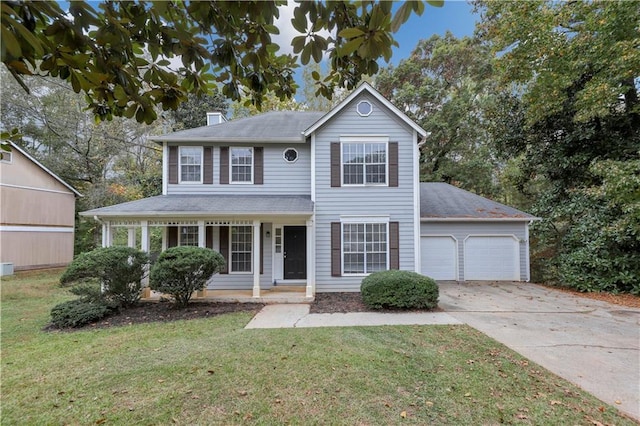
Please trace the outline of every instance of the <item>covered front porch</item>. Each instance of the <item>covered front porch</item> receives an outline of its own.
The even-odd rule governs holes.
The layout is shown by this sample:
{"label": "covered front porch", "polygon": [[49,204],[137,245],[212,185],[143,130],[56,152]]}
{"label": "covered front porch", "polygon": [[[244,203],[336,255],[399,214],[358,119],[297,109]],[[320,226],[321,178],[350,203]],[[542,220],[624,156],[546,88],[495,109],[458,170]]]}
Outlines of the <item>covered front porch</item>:
{"label": "covered front porch", "polygon": [[[269,303],[306,302],[313,300],[315,292],[315,269],[313,205],[307,197],[280,197],[170,196],[160,196],[81,213],[86,216],[92,216],[102,224],[102,246],[127,245],[149,253],[153,262],[159,253],[171,247],[185,245],[207,248],[220,252],[226,260],[226,267],[210,279],[205,290],[194,295],[194,300],[210,300]],[[161,297],[151,292],[146,279],[143,297],[152,299]],[[155,211],[150,211],[149,205],[155,206]]]}

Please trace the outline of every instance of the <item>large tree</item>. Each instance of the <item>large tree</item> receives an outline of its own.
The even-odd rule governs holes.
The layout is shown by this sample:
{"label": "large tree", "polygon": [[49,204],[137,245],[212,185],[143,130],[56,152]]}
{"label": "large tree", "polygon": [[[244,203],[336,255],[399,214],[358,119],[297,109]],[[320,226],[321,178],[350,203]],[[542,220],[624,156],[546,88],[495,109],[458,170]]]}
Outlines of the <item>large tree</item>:
{"label": "large tree", "polygon": [[[279,54],[279,47],[271,38],[280,32],[274,23],[287,0],[249,1],[107,1],[99,4],[97,10],[87,1],[71,1],[65,11],[57,1],[33,1],[7,0],[1,3],[1,61],[28,92],[22,76],[34,74],[58,77],[71,83],[75,92],[85,92],[94,115],[103,119],[115,116],[135,117],[139,122],[151,123],[157,118],[156,105],[161,105],[163,110],[174,109],[186,98],[187,93],[204,94],[213,83],[220,85],[225,96],[237,101],[247,95],[259,107],[264,94],[271,91],[280,99],[290,98],[297,89],[292,74],[298,60],[297,56]],[[303,66],[311,61],[320,62],[324,54],[328,54],[332,70],[328,77],[319,82],[321,94],[331,98],[335,87],[354,88],[363,74],[372,75],[378,71],[378,58],[390,59],[395,41],[392,34],[414,13],[421,14],[424,9],[423,1],[406,1],[393,13],[391,2],[307,1],[296,4],[291,24],[301,34],[290,41]],[[442,0],[426,0],[427,4],[442,4]],[[321,35],[322,30],[329,30],[330,36]],[[171,58],[179,59],[177,65],[170,63]]]}
{"label": "large tree", "polygon": [[[520,169],[517,177],[520,187],[532,201],[532,211],[544,219],[534,230],[533,261],[539,268],[537,277],[587,290],[604,290],[640,292],[640,272],[637,206],[640,200],[636,179],[630,179],[626,174],[637,175],[640,156],[640,115],[637,80],[640,73],[640,35],[637,18],[640,13],[640,3],[620,1],[600,2],[557,2],[553,1],[515,2],[478,1],[477,5],[482,14],[480,34],[492,47],[496,54],[502,82],[511,92],[500,106],[504,111],[511,111],[514,118],[505,126],[492,126],[492,135],[499,153],[506,159],[516,159]],[[612,187],[626,191],[622,198]],[[633,216],[620,221],[625,213]]]}
{"label": "large tree", "polygon": [[495,183],[498,166],[492,156],[485,126],[484,111],[494,98],[490,51],[476,40],[466,37],[459,39],[448,32],[443,36],[435,35],[428,39],[419,41],[411,55],[396,67],[391,66],[383,70],[376,78],[376,87],[430,133],[421,151],[421,181],[443,181],[454,184],[484,195],[497,196]]}

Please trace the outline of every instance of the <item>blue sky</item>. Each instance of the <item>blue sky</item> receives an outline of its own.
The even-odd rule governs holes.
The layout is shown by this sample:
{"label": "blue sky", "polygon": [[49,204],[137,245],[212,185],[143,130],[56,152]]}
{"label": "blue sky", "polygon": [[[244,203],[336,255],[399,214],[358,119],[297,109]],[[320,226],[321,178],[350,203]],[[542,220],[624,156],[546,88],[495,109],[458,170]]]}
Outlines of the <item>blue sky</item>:
{"label": "blue sky", "polygon": [[420,16],[413,15],[394,36],[400,45],[400,48],[394,48],[391,63],[396,64],[402,59],[407,58],[415,47],[419,40],[428,38],[435,34],[444,35],[447,30],[451,31],[456,37],[472,36],[478,16],[472,13],[472,6],[465,1],[445,0],[443,7],[426,6],[424,13]]}
{"label": "blue sky", "polygon": [[[472,13],[472,6],[465,1],[459,0],[445,0],[443,7],[435,7],[427,5],[421,17],[413,14],[394,36],[400,46],[393,49],[393,54],[390,63],[396,65],[403,59],[407,58],[420,40],[427,39],[435,34],[444,35],[448,30],[457,37],[472,36],[478,16]],[[290,42],[293,37],[299,35],[293,28],[290,22],[295,4],[290,1],[288,6],[280,9],[281,13],[280,18],[276,23],[281,35],[274,37],[274,41],[280,45],[282,53],[292,53]],[[296,82],[302,86],[302,66],[296,72]],[[381,68],[387,65],[382,59],[380,62]],[[295,98],[300,100],[302,96],[299,91]],[[399,7],[399,1],[395,8]]]}

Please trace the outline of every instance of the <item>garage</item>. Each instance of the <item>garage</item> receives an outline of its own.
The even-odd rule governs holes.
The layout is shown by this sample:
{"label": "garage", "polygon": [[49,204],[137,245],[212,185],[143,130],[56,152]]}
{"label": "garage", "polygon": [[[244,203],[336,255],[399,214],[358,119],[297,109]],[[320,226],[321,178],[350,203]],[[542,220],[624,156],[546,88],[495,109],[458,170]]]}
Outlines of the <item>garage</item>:
{"label": "garage", "polygon": [[519,261],[519,241],[513,236],[470,236],[464,241],[465,253],[465,280],[495,280],[516,281],[520,280]]}
{"label": "garage", "polygon": [[457,244],[455,239],[450,236],[421,236],[421,273],[434,279],[439,280],[457,280]]}
{"label": "garage", "polygon": [[530,281],[529,243],[529,224],[540,218],[442,182],[435,183],[421,183],[420,214],[420,269],[421,273],[439,280],[474,281]]}

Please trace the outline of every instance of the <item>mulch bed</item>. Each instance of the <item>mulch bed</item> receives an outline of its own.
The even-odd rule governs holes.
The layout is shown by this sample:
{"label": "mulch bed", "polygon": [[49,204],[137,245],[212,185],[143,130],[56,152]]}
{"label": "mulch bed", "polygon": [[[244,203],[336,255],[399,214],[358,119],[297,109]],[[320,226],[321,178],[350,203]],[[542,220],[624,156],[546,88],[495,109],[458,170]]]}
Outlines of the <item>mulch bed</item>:
{"label": "mulch bed", "polygon": [[[69,331],[77,330],[96,329],[154,322],[165,322],[213,317],[217,315],[234,312],[259,312],[264,306],[263,304],[245,303],[230,303],[197,301],[191,302],[185,309],[174,309],[168,302],[157,302],[143,301],[137,306],[123,311],[91,325]],[[314,301],[310,306],[310,313],[334,313],[367,312],[374,311],[363,304],[360,292],[339,292],[337,293],[317,293]],[[622,295],[614,295],[606,293],[581,293],[569,289],[554,287],[549,287],[557,290],[570,293],[576,296],[589,298],[629,307],[640,308],[640,297],[626,294]],[[49,325],[45,330],[52,331],[57,329]],[[374,312],[395,312],[392,310],[377,310]],[[434,311],[441,311],[437,307]]]}

